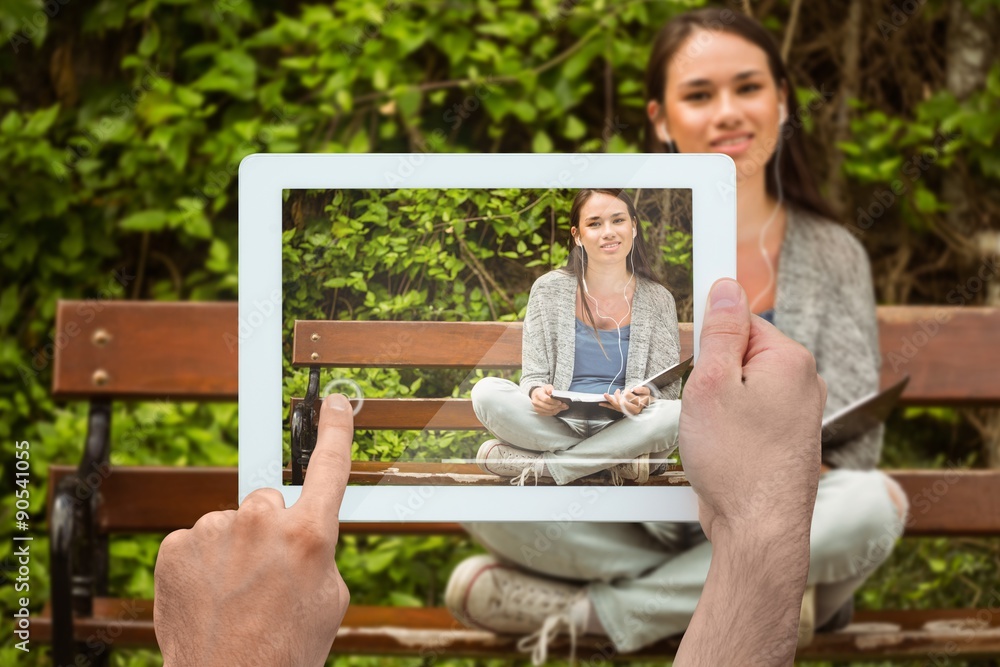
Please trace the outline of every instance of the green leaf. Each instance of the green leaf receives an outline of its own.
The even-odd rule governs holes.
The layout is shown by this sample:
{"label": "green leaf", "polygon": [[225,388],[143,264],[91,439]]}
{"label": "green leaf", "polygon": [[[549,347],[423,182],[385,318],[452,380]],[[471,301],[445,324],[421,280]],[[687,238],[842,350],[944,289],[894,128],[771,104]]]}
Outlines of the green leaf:
{"label": "green leaf", "polygon": [[351,139],[346,152],[353,153],[364,153],[369,151],[369,144],[367,132],[363,131],[358,131]]}
{"label": "green leaf", "polygon": [[13,320],[16,314],[18,305],[18,285],[15,283],[9,285],[0,295],[0,326],[5,326]]}
{"label": "green leaf", "polygon": [[938,207],[938,201],[934,194],[929,190],[923,187],[918,187],[914,193],[914,207],[921,213],[929,214],[937,211]]}
{"label": "green leaf", "polygon": [[535,135],[532,142],[532,150],[536,153],[550,153],[553,149],[553,145],[551,140],[547,134],[543,130],[539,130]]}
{"label": "green leaf", "polygon": [[574,140],[582,138],[586,133],[586,127],[582,121],[573,115],[568,115],[563,133],[566,138]]}
{"label": "green leaf", "polygon": [[141,105],[142,114],[143,118],[151,125],[156,125],[175,117],[184,117],[190,114],[190,109],[176,104],[166,103],[157,104],[155,103]]}
{"label": "green leaf", "polygon": [[155,53],[159,46],[160,42],[160,31],[158,25],[153,23],[143,37],[138,46],[137,51],[142,56],[148,58]]}
{"label": "green leaf", "polygon": [[422,94],[420,90],[415,87],[406,87],[396,94],[396,98],[399,110],[405,116],[409,118],[415,117],[419,112],[422,100]]}
{"label": "green leaf", "polygon": [[537,110],[535,106],[526,100],[519,100],[511,105],[511,110],[518,119],[525,123],[531,123],[537,118]]}
{"label": "green leaf", "polygon": [[4,117],[2,122],[0,122],[0,130],[5,134],[12,135],[18,132],[18,131],[22,125],[22,118],[16,111],[10,110]]}
{"label": "green leaf", "polygon": [[35,112],[30,118],[25,126],[21,131],[24,136],[31,137],[39,137],[45,134],[57,118],[59,110],[59,103],[49,108]]}
{"label": "green leaf", "polygon": [[132,231],[160,231],[165,227],[168,221],[168,214],[162,210],[146,210],[128,216],[118,224],[121,229]]}
{"label": "green leaf", "polygon": [[387,89],[389,84],[389,75],[385,67],[380,64],[375,70],[372,79],[372,85],[377,90],[383,91]]}

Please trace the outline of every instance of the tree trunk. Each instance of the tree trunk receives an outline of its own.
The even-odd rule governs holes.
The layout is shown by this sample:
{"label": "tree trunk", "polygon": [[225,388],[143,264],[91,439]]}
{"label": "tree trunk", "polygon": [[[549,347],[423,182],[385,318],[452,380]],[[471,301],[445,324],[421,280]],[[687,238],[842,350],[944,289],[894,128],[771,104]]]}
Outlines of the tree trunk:
{"label": "tree trunk", "polygon": [[[962,0],[951,0],[947,38],[947,89],[961,101],[985,85],[989,67],[993,59],[991,16],[974,16]],[[975,213],[970,206],[972,199],[966,189],[967,180],[960,169],[951,169],[946,173],[942,187],[942,199],[950,206],[945,218],[951,234],[974,241],[977,252],[973,259],[977,267],[985,260],[995,259],[1000,252],[1000,233],[978,229]],[[984,457],[989,467],[1000,468],[1000,409],[980,410],[972,421],[983,439]],[[986,285],[984,305],[1000,308],[1000,285],[993,281]]]}
{"label": "tree trunk", "polygon": [[[859,74],[860,46],[862,30],[863,0],[851,0],[844,32],[843,47],[841,53],[843,66],[841,79],[837,97],[837,108],[834,120],[834,135],[830,145],[835,147],[838,142],[845,141],[850,137],[850,112],[849,101],[859,95]],[[828,181],[829,187],[827,199],[838,213],[842,213],[845,199],[845,180],[841,170],[843,159],[839,150],[833,150]]]}

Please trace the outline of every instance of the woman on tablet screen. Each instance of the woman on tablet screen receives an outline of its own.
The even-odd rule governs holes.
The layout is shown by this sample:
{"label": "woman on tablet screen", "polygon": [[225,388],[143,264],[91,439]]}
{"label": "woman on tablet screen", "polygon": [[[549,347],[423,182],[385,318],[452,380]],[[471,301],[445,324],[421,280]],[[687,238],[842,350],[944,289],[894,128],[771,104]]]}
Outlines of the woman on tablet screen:
{"label": "woman on tablet screen", "polygon": [[[728,9],[710,8],[679,15],[660,30],[646,72],[649,151],[722,152],[732,156],[737,166],[738,273],[753,310],[811,351],[828,388],[827,415],[878,388],[880,360],[870,265],[864,250],[848,231],[835,223],[820,195],[804,151],[801,107],[771,34],[753,19]],[[629,652],[684,631],[692,616],[711,562],[711,546],[696,528],[678,532],[678,524],[558,524],[558,535],[546,537],[554,524],[537,524],[474,524],[473,532],[501,561],[485,555],[463,562],[452,576],[445,599],[456,616],[468,623],[498,631],[529,634],[522,645],[543,659],[547,643],[558,633],[608,636],[616,652]],[[880,427],[834,451],[823,451],[823,470],[812,520],[809,586],[802,608],[800,642],[809,642],[814,628],[833,631],[851,619],[853,593],[888,555],[904,524],[908,504],[900,487],[877,469],[883,435]],[[528,549],[525,535],[541,536]]]}
{"label": "woman on tablet screen", "polygon": [[[497,439],[482,443],[476,461],[487,472],[509,477],[518,485],[545,475],[560,485],[604,470],[614,480],[645,482],[675,448],[680,407],[677,383],[658,397],[639,383],[679,360],[679,341],[674,301],[669,291],[653,277],[647,261],[645,244],[634,203],[623,190],[585,189],[576,195],[570,211],[572,246],[568,265],[541,276],[531,288],[523,329],[521,385],[501,378],[485,377],[474,386],[471,399],[478,418]],[[552,396],[555,389],[604,395],[601,413],[584,419],[560,415],[570,407]]]}

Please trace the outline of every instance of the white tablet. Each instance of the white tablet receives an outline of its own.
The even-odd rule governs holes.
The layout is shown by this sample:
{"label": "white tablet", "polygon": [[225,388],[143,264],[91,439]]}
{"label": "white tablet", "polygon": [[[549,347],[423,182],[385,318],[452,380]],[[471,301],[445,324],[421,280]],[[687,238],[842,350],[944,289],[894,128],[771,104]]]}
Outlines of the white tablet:
{"label": "white tablet", "polygon": [[[513,387],[519,382],[520,328],[529,289],[535,280],[564,266],[573,250],[568,221],[573,200],[589,189],[623,190],[635,204],[649,256],[660,283],[673,295],[681,322],[693,320],[694,358],[709,287],[719,278],[736,276],[736,182],[734,162],[725,155],[570,154],[431,155],[427,154],[255,154],[241,161],[239,176],[239,497],[259,488],[278,488],[289,506],[299,498],[301,486],[289,483],[289,400],[304,395],[314,359],[313,381],[355,400],[357,463],[351,468],[372,473],[352,475],[341,510],[342,521],[697,521],[697,502],[690,487],[665,484],[611,484],[605,470],[563,484],[527,482],[518,487],[502,476],[493,483],[474,473],[478,447],[491,434],[469,429],[469,390],[486,376],[497,376]],[[419,358],[425,369],[394,361],[407,356],[411,332],[392,339],[380,322],[401,320],[404,333],[420,328]],[[337,322],[364,321],[331,347]],[[638,323],[630,345],[648,351],[652,345]],[[398,412],[398,430],[385,430],[401,397],[411,402]],[[501,342],[471,354],[488,334]],[[654,287],[632,297],[652,300]],[[292,333],[298,325],[298,351],[292,351]],[[463,354],[459,368],[441,369]],[[323,346],[310,353],[303,340]],[[424,469],[447,471],[433,474],[413,473]],[[466,431],[450,430],[466,422]]]}

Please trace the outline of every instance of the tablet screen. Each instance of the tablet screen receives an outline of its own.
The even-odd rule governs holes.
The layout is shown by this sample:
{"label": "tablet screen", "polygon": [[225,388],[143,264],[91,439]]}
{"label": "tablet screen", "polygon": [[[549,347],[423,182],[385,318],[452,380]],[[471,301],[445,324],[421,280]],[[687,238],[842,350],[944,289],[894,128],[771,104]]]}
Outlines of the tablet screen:
{"label": "tablet screen", "polygon": [[688,335],[682,351],[678,323],[692,322],[692,189],[433,188],[282,190],[282,269],[283,463],[292,461],[290,409],[309,393],[310,368],[318,369],[317,399],[335,391],[353,400],[356,427],[351,484],[478,485],[667,485],[677,477],[674,445],[680,383],[606,400],[691,355]]}

